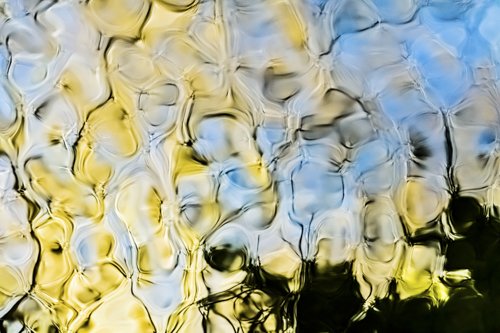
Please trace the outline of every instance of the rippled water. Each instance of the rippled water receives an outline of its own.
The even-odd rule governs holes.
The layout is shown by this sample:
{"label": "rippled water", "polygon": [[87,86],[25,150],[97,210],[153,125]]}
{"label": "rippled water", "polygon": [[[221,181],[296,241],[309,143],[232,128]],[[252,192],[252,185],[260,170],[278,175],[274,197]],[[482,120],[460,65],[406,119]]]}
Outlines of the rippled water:
{"label": "rippled water", "polygon": [[497,1],[449,0],[6,0],[0,1],[0,322],[0,332],[317,332],[500,332],[500,223],[499,114],[500,5]]}

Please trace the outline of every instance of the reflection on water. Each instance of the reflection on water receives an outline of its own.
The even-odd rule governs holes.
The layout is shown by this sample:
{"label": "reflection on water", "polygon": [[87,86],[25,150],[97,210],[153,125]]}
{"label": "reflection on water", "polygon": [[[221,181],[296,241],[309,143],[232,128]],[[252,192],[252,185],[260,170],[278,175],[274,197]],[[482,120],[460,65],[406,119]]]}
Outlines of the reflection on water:
{"label": "reflection on water", "polygon": [[7,0],[0,2],[0,235],[0,332],[500,332],[499,247],[500,232],[499,113],[498,72],[500,56],[499,21],[500,5],[494,1],[382,0],[301,1],[95,0],[79,1]]}

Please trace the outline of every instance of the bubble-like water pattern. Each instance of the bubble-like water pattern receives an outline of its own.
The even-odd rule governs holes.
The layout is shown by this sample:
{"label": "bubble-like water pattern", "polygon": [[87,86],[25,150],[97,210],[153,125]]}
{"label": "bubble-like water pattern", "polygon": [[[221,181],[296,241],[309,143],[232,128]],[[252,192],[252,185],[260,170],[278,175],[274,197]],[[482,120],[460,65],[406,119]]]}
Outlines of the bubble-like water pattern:
{"label": "bubble-like water pattern", "polygon": [[500,4],[493,0],[69,0],[1,0],[0,10],[0,332],[187,332],[500,332],[500,195],[499,144]]}

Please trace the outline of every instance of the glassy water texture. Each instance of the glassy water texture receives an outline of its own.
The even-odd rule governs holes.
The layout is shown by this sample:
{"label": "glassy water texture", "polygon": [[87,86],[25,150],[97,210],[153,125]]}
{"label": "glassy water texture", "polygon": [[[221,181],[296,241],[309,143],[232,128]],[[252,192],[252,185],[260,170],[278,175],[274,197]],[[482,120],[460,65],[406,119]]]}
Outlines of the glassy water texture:
{"label": "glassy water texture", "polygon": [[500,5],[497,1],[426,0],[2,0],[0,8],[0,332],[217,332],[500,332],[500,224],[499,115]]}

